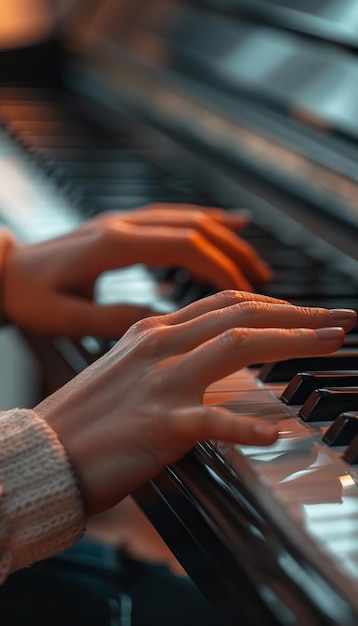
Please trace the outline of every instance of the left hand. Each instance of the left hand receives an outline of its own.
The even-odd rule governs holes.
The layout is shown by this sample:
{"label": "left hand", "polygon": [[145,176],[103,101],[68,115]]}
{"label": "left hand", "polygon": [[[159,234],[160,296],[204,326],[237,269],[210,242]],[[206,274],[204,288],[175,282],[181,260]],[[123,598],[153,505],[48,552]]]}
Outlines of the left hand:
{"label": "left hand", "polygon": [[205,209],[184,205],[151,205],[139,210],[104,214],[86,222],[70,234],[49,241],[31,245],[17,245],[8,253],[4,268],[3,299],[4,313],[8,320],[32,332],[49,335],[64,335],[74,337],[92,335],[118,339],[135,321],[155,314],[150,308],[125,305],[101,306],[93,301],[94,283],[102,272],[139,263],[154,267],[184,267],[192,274],[220,289],[229,288],[253,291],[251,281],[258,285],[269,278],[270,271],[255,251],[233,231],[245,225],[242,216],[215,209]]}

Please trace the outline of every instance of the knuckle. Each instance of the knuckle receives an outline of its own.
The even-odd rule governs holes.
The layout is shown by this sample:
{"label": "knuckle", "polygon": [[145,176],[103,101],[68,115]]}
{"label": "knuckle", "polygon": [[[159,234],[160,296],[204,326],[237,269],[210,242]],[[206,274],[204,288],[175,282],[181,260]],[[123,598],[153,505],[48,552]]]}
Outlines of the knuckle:
{"label": "knuckle", "polygon": [[219,291],[211,296],[210,297],[213,305],[219,309],[223,308],[225,309],[228,307],[234,306],[238,304],[238,292],[234,289],[228,289]]}
{"label": "knuckle", "polygon": [[140,346],[142,354],[149,358],[153,358],[163,355],[166,341],[166,337],[165,328],[154,318],[147,318],[137,321],[132,328],[132,331],[136,337],[136,340]]}
{"label": "knuckle", "polygon": [[210,225],[211,221],[212,221],[210,216],[206,214],[202,211],[195,211],[194,216],[194,220],[198,227],[200,228],[204,228]]}
{"label": "knuckle", "polygon": [[232,300],[232,305],[240,305],[247,302],[251,302],[253,300],[251,292],[241,290],[233,289],[229,289],[221,292],[226,300]]}
{"label": "knuckle", "polygon": [[319,326],[322,322],[322,314],[325,315],[325,310],[320,308],[300,307],[295,307],[295,311],[299,314],[301,321],[301,326],[308,327],[312,326],[314,327]]}
{"label": "knuckle", "polygon": [[247,329],[237,328],[231,328],[223,332],[220,338],[222,343],[225,347],[229,347],[241,345],[245,342],[248,336],[248,332]]}
{"label": "knuckle", "polygon": [[307,317],[313,319],[313,323],[316,325],[320,325],[322,322],[322,317],[326,315],[327,311],[325,309],[319,308],[312,308],[306,307],[306,308],[305,312]]}
{"label": "knuckle", "polygon": [[315,333],[314,333],[313,329],[309,328],[299,328],[294,327],[286,329],[278,329],[282,338],[287,338],[295,340],[295,339],[299,339],[304,340],[307,336],[311,339],[316,337]]}
{"label": "knuckle", "polygon": [[270,307],[270,303],[261,302],[253,300],[243,300],[238,306],[239,312],[245,315],[256,315],[264,313],[268,311]]}
{"label": "knuckle", "polygon": [[236,300],[237,300],[238,296],[241,293],[234,289],[227,289],[222,292],[222,294],[226,297],[232,298]]}
{"label": "knuckle", "polygon": [[188,246],[188,248],[196,251],[200,250],[203,246],[204,242],[202,235],[196,230],[192,228],[191,228],[187,230],[186,237],[186,242]]}
{"label": "knuckle", "polygon": [[147,333],[152,328],[153,324],[153,319],[151,318],[144,318],[139,320],[132,325],[132,330],[134,334],[140,335],[144,333]]}
{"label": "knuckle", "polygon": [[93,224],[91,228],[88,232],[89,236],[90,236],[94,246],[102,249],[104,245],[108,245],[110,241],[115,237],[115,231],[109,222],[98,222],[97,224]]}

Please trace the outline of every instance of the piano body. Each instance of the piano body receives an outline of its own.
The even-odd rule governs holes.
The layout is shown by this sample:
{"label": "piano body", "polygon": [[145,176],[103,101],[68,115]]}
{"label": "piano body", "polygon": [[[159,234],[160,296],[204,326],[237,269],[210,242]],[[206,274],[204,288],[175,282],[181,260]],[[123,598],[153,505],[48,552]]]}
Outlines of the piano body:
{"label": "piano body", "polygon": [[[245,234],[275,270],[275,277],[265,290],[267,294],[314,306],[358,308],[358,214],[357,3],[322,0],[212,0],[90,1],[78,6],[72,20],[62,26],[61,38],[22,50],[1,53],[0,108],[0,218],[26,241],[34,241],[64,233],[97,212],[119,208],[129,208],[156,201],[248,208],[253,219]],[[280,421],[283,433],[277,444],[265,450],[205,442],[137,493],[137,500],[187,571],[219,613],[223,624],[352,626],[358,623],[358,466],[341,458],[347,446],[329,446],[321,439],[335,417],[308,422],[298,416],[300,404],[287,405],[279,399],[289,380],[267,380],[258,367],[245,369],[210,387],[204,400],[229,407],[234,411]],[[102,277],[96,297],[104,303],[119,299],[127,301],[156,301],[159,312],[185,304],[205,292],[175,268],[152,273],[139,266]],[[46,391],[57,388],[109,347],[101,338],[85,337],[77,343],[61,337],[48,341],[29,335],[25,337],[44,366]],[[355,370],[355,333],[344,350],[353,358],[339,369]],[[307,361],[297,364],[297,371],[330,369],[327,359],[312,369]]]}

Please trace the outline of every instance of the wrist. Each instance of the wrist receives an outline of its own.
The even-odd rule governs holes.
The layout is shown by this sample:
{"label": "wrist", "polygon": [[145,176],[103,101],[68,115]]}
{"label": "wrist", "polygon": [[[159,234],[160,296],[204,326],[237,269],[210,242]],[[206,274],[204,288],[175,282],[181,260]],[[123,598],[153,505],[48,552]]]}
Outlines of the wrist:
{"label": "wrist", "polygon": [[10,230],[4,227],[0,227],[0,326],[8,323],[11,321],[6,314],[6,306],[4,298],[5,291],[4,287],[6,270],[6,264],[11,253],[19,244],[19,242]]}

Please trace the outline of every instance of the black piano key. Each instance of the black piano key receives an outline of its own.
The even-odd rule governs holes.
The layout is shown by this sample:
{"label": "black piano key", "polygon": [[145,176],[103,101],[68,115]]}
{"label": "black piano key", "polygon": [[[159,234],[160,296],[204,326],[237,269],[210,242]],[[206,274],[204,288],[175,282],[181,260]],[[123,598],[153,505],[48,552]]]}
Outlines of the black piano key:
{"label": "black piano key", "polygon": [[127,184],[133,186],[138,183],[139,185],[145,182],[152,182],[155,177],[154,172],[150,171],[149,167],[143,169],[141,173],[136,176],[134,166],[129,173],[130,161],[116,159],[116,160],[100,162],[88,161],[82,159],[77,161],[70,160],[62,162],[61,167],[65,174],[81,184],[85,184],[90,183],[97,184],[104,181],[115,181],[119,183]]}
{"label": "black piano key", "polygon": [[325,267],[320,262],[310,257],[306,254],[304,254],[302,250],[297,248],[285,248],[283,244],[276,239],[271,247],[271,244],[266,252],[261,246],[260,248],[260,252],[274,269],[278,269],[282,267],[286,268],[299,269],[307,272],[318,266]]}
{"label": "black piano key", "polygon": [[358,433],[358,414],[350,412],[343,412],[337,417],[329,428],[328,428],[323,437],[323,441],[330,446],[339,446],[348,445]]}
{"label": "black piano key", "polygon": [[319,300],[324,296],[334,297],[355,296],[357,292],[357,285],[352,281],[347,280],[343,281],[342,279],[335,282],[329,283],[307,280],[309,281],[293,282],[287,281],[286,283],[277,281],[267,286],[265,290],[267,294],[273,297],[285,299],[291,299],[297,295],[308,298],[312,301],[316,299]]}
{"label": "black piano key", "polygon": [[[320,297],[316,298],[311,297],[307,296],[303,304],[306,306],[319,307],[328,309],[343,308],[357,310],[358,308],[358,300],[357,295],[353,294],[341,295],[327,295],[325,296],[321,295]],[[300,299],[296,297],[291,299],[291,303],[300,306],[302,303],[298,301]],[[358,284],[355,292],[358,294]]]}
{"label": "black piano key", "polygon": [[91,148],[95,145],[99,148],[105,148],[108,144],[108,140],[105,138],[100,139],[96,138],[96,142],[91,138],[78,137],[69,135],[52,136],[46,135],[38,135],[30,133],[21,133],[20,135],[25,145],[39,150],[43,148],[51,149],[52,147],[61,148],[70,148],[68,149],[83,147]]}
{"label": "black piano key", "polygon": [[357,327],[356,327],[351,331],[350,332],[348,336],[347,334],[344,340],[344,346],[347,347],[354,347],[358,348],[358,338]]}
{"label": "black piano key", "polygon": [[[53,161],[58,167],[63,167],[67,164],[75,166],[76,163],[88,164],[92,167],[99,163],[105,165],[113,162],[117,162],[126,157],[126,148],[114,146],[109,143],[107,147],[93,146],[92,147],[84,146],[64,147],[50,146],[51,147],[39,146],[36,151],[43,156],[47,161]],[[134,152],[130,150],[131,156]]]}
{"label": "black piano key", "polygon": [[341,388],[319,389],[314,391],[302,406],[299,412],[299,417],[307,422],[332,421],[341,413],[347,411],[358,411],[358,387],[351,387],[339,389]]}
{"label": "black piano key", "polygon": [[267,363],[263,365],[260,369],[258,376],[263,382],[281,382],[290,381],[294,375],[301,371],[311,371],[352,370],[358,367],[358,350],[350,347],[345,347],[334,353],[326,355],[319,356],[298,358],[286,360]]}
{"label": "black piano key", "polygon": [[350,464],[357,464],[358,462],[358,435],[356,435],[352,440],[349,445],[344,452],[343,457],[344,460]]}
{"label": "black piano key", "polygon": [[121,183],[111,182],[111,181],[100,183],[97,181],[93,181],[92,183],[88,183],[78,186],[82,189],[90,196],[98,198],[114,197],[120,197],[122,194],[130,197],[134,195],[141,196],[141,190],[139,185],[137,193],[133,190],[132,194],[130,190],[127,191],[127,187],[122,185]]}
{"label": "black piano key", "polygon": [[300,372],[295,375],[283,392],[280,399],[288,405],[303,404],[312,392],[319,388],[332,387],[341,387],[358,386],[358,370],[353,370],[349,371],[318,371]]}

